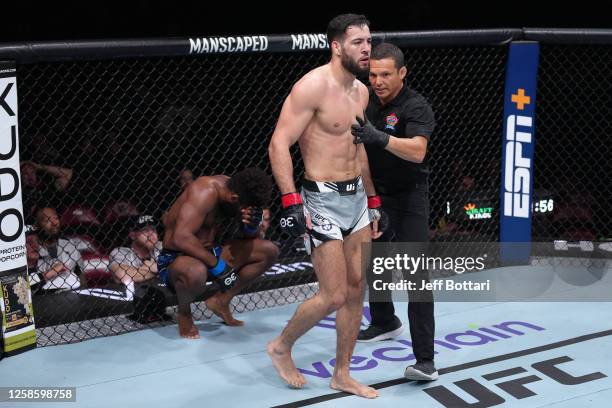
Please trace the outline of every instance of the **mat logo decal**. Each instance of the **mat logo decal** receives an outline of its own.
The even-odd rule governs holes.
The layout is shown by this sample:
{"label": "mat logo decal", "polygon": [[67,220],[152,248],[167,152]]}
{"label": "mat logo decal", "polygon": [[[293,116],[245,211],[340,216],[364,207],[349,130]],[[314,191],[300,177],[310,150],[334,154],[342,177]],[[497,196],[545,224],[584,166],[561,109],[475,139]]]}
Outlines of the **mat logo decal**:
{"label": "mat logo decal", "polygon": [[239,37],[218,37],[189,39],[190,45],[190,54],[216,53],[233,52],[242,52],[265,51],[268,49],[269,42],[267,36],[243,36]]}
{"label": "mat logo decal", "polygon": [[329,48],[327,39],[325,34],[291,34],[292,44],[292,50],[298,49],[299,50],[321,49],[325,49]]}
{"label": "mat logo decal", "polygon": [[[447,334],[443,339],[433,339],[437,349],[455,351],[464,348],[477,347],[527,334],[525,328],[537,332],[545,330],[545,328],[523,321],[507,321],[488,327],[483,327],[471,329],[464,332],[452,333]],[[416,360],[412,350],[412,341],[402,339],[387,343],[387,346],[374,349],[369,356],[353,354],[349,369],[353,371],[360,371],[374,369],[382,362],[400,363],[405,366],[407,362]],[[322,361],[317,361],[311,364],[306,368],[298,368],[299,371],[305,375],[324,379],[331,378],[336,359],[332,359],[327,364]],[[329,329],[335,329],[335,318],[327,317],[318,323],[317,327]],[[362,328],[370,320],[369,309],[364,306],[364,319],[366,323],[362,322]],[[433,354],[440,354],[436,349]]]}
{"label": "mat logo decal", "polygon": [[[575,376],[557,366],[574,360],[568,356],[562,356],[534,363],[527,369],[519,366],[482,375],[487,382],[486,386],[482,384],[482,380],[473,378],[464,379],[452,383],[473,397],[477,402],[467,402],[461,397],[442,385],[424,389],[423,391],[445,407],[452,407],[457,408],[478,406],[483,407],[490,407],[507,402],[504,398],[496,393],[490,383],[516,399],[522,399],[534,396],[538,394],[524,385],[531,383],[552,380],[559,384],[567,386],[578,385],[608,377],[599,371],[579,376]],[[507,377],[525,373],[519,377],[509,380],[502,380]]]}

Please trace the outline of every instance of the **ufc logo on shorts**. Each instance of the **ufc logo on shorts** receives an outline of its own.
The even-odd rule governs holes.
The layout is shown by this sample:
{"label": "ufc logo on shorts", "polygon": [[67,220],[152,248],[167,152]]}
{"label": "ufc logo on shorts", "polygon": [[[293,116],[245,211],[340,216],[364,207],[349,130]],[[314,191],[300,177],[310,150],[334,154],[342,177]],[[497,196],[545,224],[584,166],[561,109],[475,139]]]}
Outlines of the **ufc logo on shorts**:
{"label": "ufc logo on shorts", "polygon": [[294,225],[293,221],[293,217],[289,217],[285,218],[281,218],[280,223],[280,224],[282,228],[289,227],[293,227]]}
{"label": "ufc logo on shorts", "polygon": [[224,279],[224,284],[227,286],[231,285],[232,283],[233,282],[237,280],[237,277],[235,273],[232,273],[230,276]]}
{"label": "ufc logo on shorts", "polygon": [[346,187],[346,191],[354,191],[355,189],[355,184],[348,184]]}

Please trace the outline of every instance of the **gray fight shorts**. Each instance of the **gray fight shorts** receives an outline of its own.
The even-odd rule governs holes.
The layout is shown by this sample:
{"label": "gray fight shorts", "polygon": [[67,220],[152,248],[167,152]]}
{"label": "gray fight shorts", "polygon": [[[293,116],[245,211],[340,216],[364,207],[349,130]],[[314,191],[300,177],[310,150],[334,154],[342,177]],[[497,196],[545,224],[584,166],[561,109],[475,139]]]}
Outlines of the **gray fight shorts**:
{"label": "gray fight shorts", "polygon": [[310,253],[312,245],[316,247],[329,240],[340,240],[370,224],[367,203],[367,199],[361,177],[350,180],[335,182],[322,182],[303,179],[301,194],[305,213],[311,217],[313,229],[305,235],[306,252]]}

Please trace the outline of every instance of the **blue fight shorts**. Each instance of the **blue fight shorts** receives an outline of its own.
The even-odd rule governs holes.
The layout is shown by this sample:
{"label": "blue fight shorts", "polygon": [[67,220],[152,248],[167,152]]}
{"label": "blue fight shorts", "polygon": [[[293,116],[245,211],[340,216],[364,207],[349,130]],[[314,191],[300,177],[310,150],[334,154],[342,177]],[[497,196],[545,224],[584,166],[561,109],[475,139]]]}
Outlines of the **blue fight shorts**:
{"label": "blue fight shorts", "polygon": [[[158,256],[157,260],[158,272],[160,281],[168,287],[172,287],[169,276],[169,271],[168,267],[175,261],[177,257],[182,256],[188,256],[182,252],[163,249]],[[210,249],[217,259],[221,258],[220,257],[222,250],[221,246],[217,246]]]}

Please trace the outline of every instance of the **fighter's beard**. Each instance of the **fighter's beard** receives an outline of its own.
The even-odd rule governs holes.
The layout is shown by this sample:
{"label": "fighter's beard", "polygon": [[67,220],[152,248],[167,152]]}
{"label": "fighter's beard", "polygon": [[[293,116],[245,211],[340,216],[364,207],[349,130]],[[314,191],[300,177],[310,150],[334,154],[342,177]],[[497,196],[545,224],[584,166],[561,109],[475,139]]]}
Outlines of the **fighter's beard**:
{"label": "fighter's beard", "polygon": [[369,67],[361,68],[358,63],[344,55],[341,55],[341,63],[344,68],[352,74],[358,77],[366,75],[369,71]]}

